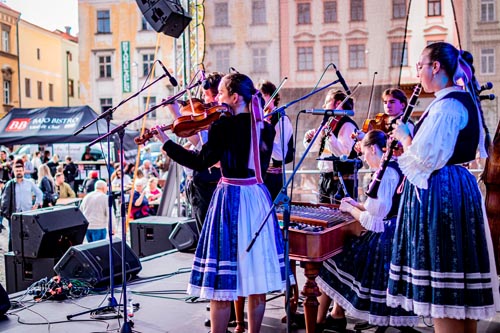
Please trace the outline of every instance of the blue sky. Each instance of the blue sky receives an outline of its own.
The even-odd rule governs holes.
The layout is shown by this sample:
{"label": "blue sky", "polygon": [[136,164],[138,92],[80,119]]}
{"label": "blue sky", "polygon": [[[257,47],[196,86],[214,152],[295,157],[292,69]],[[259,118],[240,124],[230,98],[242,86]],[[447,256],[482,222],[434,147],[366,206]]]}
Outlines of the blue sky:
{"label": "blue sky", "polygon": [[72,28],[71,32],[74,36],[78,31],[78,0],[1,0],[8,6],[17,11],[21,12],[21,18],[32,23],[51,31],[57,29],[64,31],[64,26],[71,26]]}

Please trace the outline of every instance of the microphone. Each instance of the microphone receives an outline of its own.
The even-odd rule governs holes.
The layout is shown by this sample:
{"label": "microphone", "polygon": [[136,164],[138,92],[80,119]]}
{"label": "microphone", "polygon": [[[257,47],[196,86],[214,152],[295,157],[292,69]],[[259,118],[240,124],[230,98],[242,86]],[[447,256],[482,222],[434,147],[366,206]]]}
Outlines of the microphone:
{"label": "microphone", "polygon": [[493,84],[491,82],[487,82],[480,87],[478,92],[481,93],[482,91],[489,90],[493,88]]}
{"label": "microphone", "polygon": [[359,158],[349,159],[347,155],[342,155],[338,157],[333,155],[332,155],[325,157],[321,158],[317,158],[316,160],[327,161],[338,162],[353,163],[358,164],[362,164],[362,162]]}
{"label": "microphone", "polygon": [[230,67],[230,73],[231,71],[235,73],[239,74],[241,73],[234,68],[235,67]]}
{"label": "microphone", "polygon": [[201,74],[202,87],[204,90],[208,90],[210,88],[210,84],[206,77],[205,71],[203,70],[202,69]]}
{"label": "microphone", "polygon": [[346,82],[340,72],[335,65],[334,63],[333,65],[335,69],[336,73],[336,74],[340,83],[345,91],[347,95],[351,95],[351,92]]}
{"label": "microphone", "polygon": [[175,78],[169,73],[167,69],[160,60],[157,60],[160,65],[169,79],[170,82],[172,86],[176,87],[178,84]]}
{"label": "microphone", "polygon": [[303,112],[315,115],[328,116],[354,116],[354,111],[352,110],[341,110],[321,109],[305,109],[307,110],[303,110]]}
{"label": "microphone", "polygon": [[493,94],[489,94],[485,95],[480,95],[479,98],[480,101],[485,100],[493,100],[497,97]]}

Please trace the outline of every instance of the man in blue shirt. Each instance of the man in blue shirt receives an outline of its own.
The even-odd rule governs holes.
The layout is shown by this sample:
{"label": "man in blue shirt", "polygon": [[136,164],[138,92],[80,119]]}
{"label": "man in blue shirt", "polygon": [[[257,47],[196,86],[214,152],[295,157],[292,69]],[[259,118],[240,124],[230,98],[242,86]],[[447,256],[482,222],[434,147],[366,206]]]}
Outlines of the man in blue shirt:
{"label": "man in blue shirt", "polygon": [[[12,180],[8,181],[2,194],[1,209],[2,216],[8,220],[9,226],[9,234],[11,229],[11,217],[13,213],[22,212],[37,209],[42,205],[43,197],[42,191],[35,185],[33,181],[24,179],[24,165],[22,160],[17,160],[14,164],[14,177]],[[9,236],[9,251],[12,251],[12,244],[11,233]],[[35,199],[33,202],[33,196]]]}

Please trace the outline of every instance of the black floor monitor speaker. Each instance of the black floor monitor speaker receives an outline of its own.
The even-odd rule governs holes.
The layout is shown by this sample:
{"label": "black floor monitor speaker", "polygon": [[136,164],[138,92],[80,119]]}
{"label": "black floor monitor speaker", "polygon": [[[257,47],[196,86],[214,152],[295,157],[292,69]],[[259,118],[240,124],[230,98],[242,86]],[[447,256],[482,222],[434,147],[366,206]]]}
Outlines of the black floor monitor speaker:
{"label": "black floor monitor speaker", "polygon": [[[82,280],[94,285],[104,285],[108,283],[110,278],[109,249],[109,240],[102,240],[71,247],[57,263],[54,268],[54,271],[63,278],[76,279]],[[135,277],[141,270],[142,266],[137,255],[133,252],[129,246],[125,244],[125,260],[127,279]],[[122,274],[121,261],[121,240],[117,238],[113,238],[113,261],[114,275],[115,279],[121,279]]]}
{"label": "black floor monitor speaker", "polygon": [[51,279],[55,274],[54,269],[53,269],[58,259],[52,258],[25,258],[15,255],[14,252],[9,252],[4,254],[6,278],[6,288],[8,293],[14,293],[23,290],[25,290],[33,284],[41,279],[46,278]]}
{"label": "black floor monitor speaker", "polygon": [[172,232],[169,237],[169,241],[173,244],[178,251],[183,252],[188,252],[193,251],[196,247],[198,239],[198,232],[195,219],[189,219],[191,220],[180,222],[177,224]]}
{"label": "black floor monitor speaker", "polygon": [[188,221],[193,219],[183,217],[148,216],[144,218],[138,219],[130,222],[130,229],[131,245],[132,249],[139,257],[143,257],[174,249],[175,248],[169,239],[170,234],[178,224]]}
{"label": "black floor monitor speaker", "polygon": [[189,24],[192,18],[186,13],[180,3],[176,1],[162,0],[135,0],[138,6],[147,21],[155,31],[160,32],[173,37],[178,38]]}
{"label": "black floor monitor speaker", "polygon": [[67,250],[71,246],[81,244],[87,231],[88,223],[86,219],[77,206],[56,206],[20,213],[16,213],[12,215],[12,229],[11,233],[13,250],[16,255],[27,258],[60,258]]}

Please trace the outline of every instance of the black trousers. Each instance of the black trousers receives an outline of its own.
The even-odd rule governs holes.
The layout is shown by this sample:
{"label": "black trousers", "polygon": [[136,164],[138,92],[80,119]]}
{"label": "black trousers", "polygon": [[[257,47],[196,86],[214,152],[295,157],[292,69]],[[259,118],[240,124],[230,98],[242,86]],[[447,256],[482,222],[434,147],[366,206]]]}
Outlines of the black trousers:
{"label": "black trousers", "polygon": [[189,201],[191,205],[193,214],[196,221],[197,228],[200,233],[211,201],[212,196],[217,186],[217,182],[206,182],[194,179],[187,184],[186,189],[186,193]]}
{"label": "black trousers", "polygon": [[[342,198],[346,196],[341,185],[337,175],[332,172],[327,173],[320,173],[319,188],[318,190],[319,194],[319,203],[327,203],[338,204]],[[353,197],[354,189],[354,179],[345,179],[345,178],[352,177],[352,175],[344,175],[344,181],[347,191],[350,197]]]}
{"label": "black trousers", "polygon": [[271,200],[274,201],[281,190],[283,186],[283,175],[280,173],[266,173],[264,177],[264,183],[269,191],[271,196]]}

